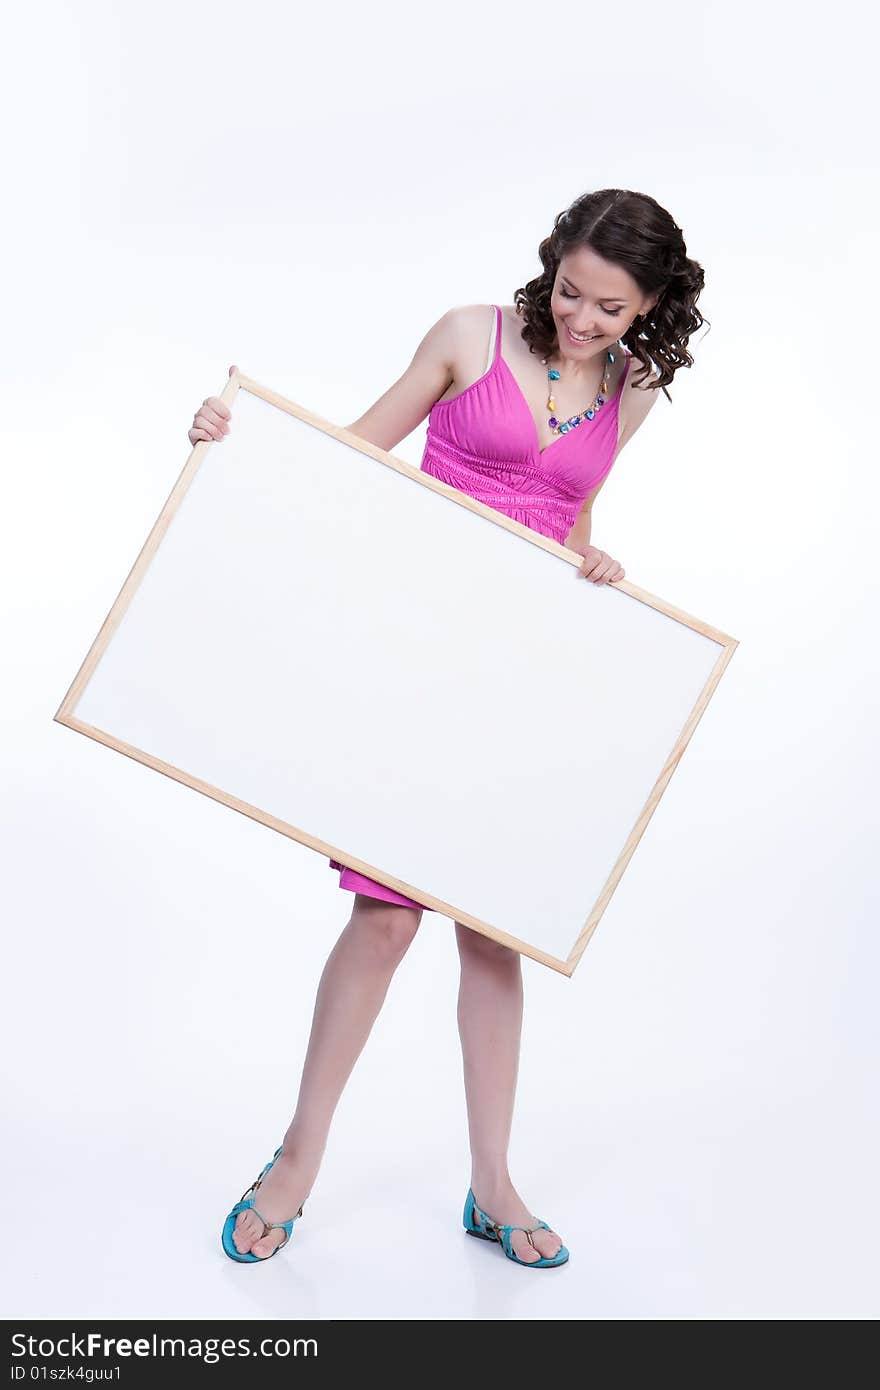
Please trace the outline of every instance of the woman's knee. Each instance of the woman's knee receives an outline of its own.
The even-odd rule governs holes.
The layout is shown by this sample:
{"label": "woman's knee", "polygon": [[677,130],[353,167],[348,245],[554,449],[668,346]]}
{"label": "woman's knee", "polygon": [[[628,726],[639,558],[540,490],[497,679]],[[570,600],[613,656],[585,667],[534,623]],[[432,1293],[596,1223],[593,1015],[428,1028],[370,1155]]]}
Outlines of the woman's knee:
{"label": "woman's knee", "polygon": [[458,948],[463,963],[469,959],[475,959],[512,965],[521,962],[520,953],[498,941],[457,922],[455,926]]}
{"label": "woman's knee", "polygon": [[373,952],[385,958],[402,956],[413,941],[421,921],[423,910],[368,897],[357,893],[352,921],[362,939]]}

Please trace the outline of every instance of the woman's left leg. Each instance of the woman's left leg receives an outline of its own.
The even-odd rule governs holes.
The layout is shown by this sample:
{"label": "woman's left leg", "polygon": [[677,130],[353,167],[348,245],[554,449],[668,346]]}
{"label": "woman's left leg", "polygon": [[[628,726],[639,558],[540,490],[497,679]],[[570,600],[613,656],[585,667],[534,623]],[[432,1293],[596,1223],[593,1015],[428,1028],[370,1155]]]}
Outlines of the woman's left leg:
{"label": "woman's left leg", "polygon": [[[458,1012],[472,1162],[471,1185],[477,1205],[500,1224],[533,1227],[538,1220],[519,1197],[509,1176],[507,1156],[512,1122],[519,1058],[523,1007],[521,954],[459,923],[455,924],[461,967]],[[528,1263],[556,1254],[563,1242],[555,1232],[540,1230],[532,1235],[537,1250],[531,1248],[524,1231],[513,1232],[511,1244],[518,1257]]]}

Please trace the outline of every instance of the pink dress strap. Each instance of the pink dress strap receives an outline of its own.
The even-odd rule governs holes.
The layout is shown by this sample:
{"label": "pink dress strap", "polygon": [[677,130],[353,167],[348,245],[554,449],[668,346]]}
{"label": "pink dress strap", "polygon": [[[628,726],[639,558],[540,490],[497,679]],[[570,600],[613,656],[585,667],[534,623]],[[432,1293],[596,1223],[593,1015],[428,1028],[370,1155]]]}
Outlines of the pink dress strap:
{"label": "pink dress strap", "polygon": [[500,307],[494,304],[495,314],[495,342],[493,356],[490,370],[495,368],[500,354],[501,342],[501,331],[502,317]]}

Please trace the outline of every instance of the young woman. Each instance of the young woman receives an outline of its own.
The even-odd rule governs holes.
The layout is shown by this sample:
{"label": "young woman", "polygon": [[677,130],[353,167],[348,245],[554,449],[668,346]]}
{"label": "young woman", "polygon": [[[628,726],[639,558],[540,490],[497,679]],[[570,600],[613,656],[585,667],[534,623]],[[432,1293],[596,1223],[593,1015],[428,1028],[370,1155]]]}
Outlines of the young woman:
{"label": "young woman", "polygon": [[[692,365],[686,342],[704,321],[695,304],[705,282],[701,265],[688,258],[681,228],[652,197],[625,189],[585,193],[556,218],[552,232],[538,247],[544,271],[515,293],[513,306],[471,305],[448,310],[426,334],[403,375],[348,430],[390,452],[428,415],[422,469],[583,555],[582,575],[598,585],[621,580],[625,571],[616,559],[591,544],[592,506],[622,447],[632,437],[678,368]],[[335,1108],[383,1002],[393,974],[413,939],[424,911],[421,905],[331,860],[341,888],[355,893],[352,915],[327,960],[318,989],[296,1110],[277,1152],[226,1219],[221,1242],[229,1257],[246,1263],[266,1259],[287,1243],[319,1170]],[[559,1235],[536,1216],[513,1185],[507,1162],[520,1048],[523,997],[520,954],[456,922],[461,973],[458,1008],[472,1165],[463,1218],[466,1231],[500,1243],[508,1259],[537,1268],[558,1267],[570,1256]],[[189,440],[221,440],[229,430],[230,410],[218,397],[208,397],[196,412]]]}

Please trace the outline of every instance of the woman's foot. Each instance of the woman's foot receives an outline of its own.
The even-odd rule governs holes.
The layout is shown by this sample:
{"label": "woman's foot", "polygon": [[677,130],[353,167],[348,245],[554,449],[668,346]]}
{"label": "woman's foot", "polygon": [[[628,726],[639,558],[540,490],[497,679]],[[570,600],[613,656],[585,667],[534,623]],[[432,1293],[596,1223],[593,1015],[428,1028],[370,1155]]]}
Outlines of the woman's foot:
{"label": "woman's foot", "polygon": [[[500,1225],[524,1226],[530,1229],[538,1224],[539,1219],[533,1215],[522,1201],[509,1179],[502,1182],[488,1180],[482,1183],[478,1173],[470,1184],[476,1204],[480,1211]],[[511,1233],[511,1246],[517,1257],[525,1263],[535,1263],[542,1257],[553,1258],[565,1242],[553,1231],[541,1229],[531,1233],[532,1246],[524,1230],[516,1230]]]}
{"label": "woman's foot", "polygon": [[[318,1171],[318,1164],[305,1164],[294,1155],[282,1151],[275,1160],[256,1192],[249,1192],[261,1214],[270,1222],[287,1221],[298,1212],[308,1196]],[[240,1254],[250,1253],[260,1259],[266,1258],[287,1239],[284,1228],[274,1228],[263,1238],[263,1223],[251,1208],[238,1214],[232,1234],[233,1243]]]}

